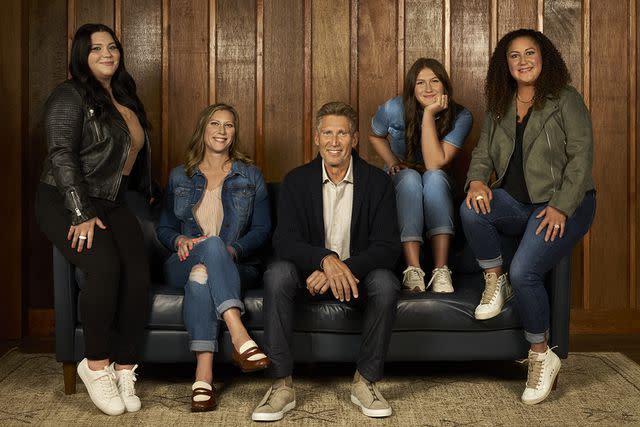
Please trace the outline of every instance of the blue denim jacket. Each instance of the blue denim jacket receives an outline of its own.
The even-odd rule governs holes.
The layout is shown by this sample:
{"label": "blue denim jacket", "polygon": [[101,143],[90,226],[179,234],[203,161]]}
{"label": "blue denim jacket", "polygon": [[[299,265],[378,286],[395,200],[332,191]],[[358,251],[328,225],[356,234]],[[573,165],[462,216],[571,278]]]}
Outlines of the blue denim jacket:
{"label": "blue denim jacket", "polygon": [[[400,95],[387,101],[379,107],[371,122],[372,133],[377,136],[385,138],[390,134],[390,146],[393,153],[401,160],[405,159],[406,146],[405,143],[405,125],[403,99]],[[473,120],[471,113],[463,106],[456,116],[453,127],[449,133],[442,138],[443,141],[461,149],[467,136],[472,128]],[[421,150],[416,150],[415,157],[412,161],[418,163],[424,163],[422,156]]]}
{"label": "blue denim jacket", "polygon": [[[219,236],[225,243],[235,249],[238,261],[250,256],[268,240],[271,230],[270,210],[267,190],[262,174],[257,167],[234,160],[231,170],[223,182],[221,194],[224,214]],[[178,166],[171,171],[160,219],[156,229],[158,238],[171,252],[175,251],[175,240],[181,235],[197,237],[204,235],[195,218],[194,212],[204,193],[207,183],[205,177],[198,168],[192,177],[187,176],[183,166]]]}

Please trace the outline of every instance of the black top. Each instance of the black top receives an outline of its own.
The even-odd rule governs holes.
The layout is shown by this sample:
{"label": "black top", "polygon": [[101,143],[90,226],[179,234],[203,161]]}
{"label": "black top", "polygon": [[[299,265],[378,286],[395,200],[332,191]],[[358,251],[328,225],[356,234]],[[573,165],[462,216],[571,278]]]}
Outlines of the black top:
{"label": "black top", "polygon": [[[350,232],[350,257],[344,261],[355,276],[361,280],[371,271],[377,268],[393,269],[400,252],[400,242],[394,189],[390,178],[382,170],[369,164],[352,151],[354,180],[353,203]],[[321,259],[333,252],[325,247],[322,186],[322,158],[318,155],[314,160],[289,172],[280,186],[278,207],[277,224],[273,239],[273,244],[277,255],[283,259],[292,261],[301,272],[309,272],[320,269]]]}
{"label": "black top", "polygon": [[507,169],[503,179],[502,186],[513,198],[523,203],[531,203],[524,175],[523,160],[523,137],[532,109],[531,107],[521,122],[516,122],[516,133],[514,145],[514,150]]}

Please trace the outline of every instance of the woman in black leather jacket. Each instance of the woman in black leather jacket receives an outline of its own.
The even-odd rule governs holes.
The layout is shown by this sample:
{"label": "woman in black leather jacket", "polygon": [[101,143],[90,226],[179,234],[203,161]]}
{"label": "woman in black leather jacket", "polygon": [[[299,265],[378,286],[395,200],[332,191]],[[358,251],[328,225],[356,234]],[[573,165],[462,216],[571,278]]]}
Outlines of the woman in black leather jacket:
{"label": "woman in black leather jacket", "polygon": [[151,201],[150,152],[147,132],[149,125],[143,106],[136,94],[136,85],[125,69],[122,46],[111,29],[101,24],[85,24],[78,29],[73,40],[69,69],[72,78],[59,85],[49,97],[45,110],[45,129],[48,151],[37,193],[36,212],[39,225],[48,238],[68,260],[85,274],[79,297],[79,303],[84,335],[85,357],[78,366],[78,371],[94,404],[106,414],[115,415],[139,410],[141,405],[134,388],[137,353],[145,323],[150,279],[142,232],[136,218],[125,203],[124,194],[127,189],[142,190]]}

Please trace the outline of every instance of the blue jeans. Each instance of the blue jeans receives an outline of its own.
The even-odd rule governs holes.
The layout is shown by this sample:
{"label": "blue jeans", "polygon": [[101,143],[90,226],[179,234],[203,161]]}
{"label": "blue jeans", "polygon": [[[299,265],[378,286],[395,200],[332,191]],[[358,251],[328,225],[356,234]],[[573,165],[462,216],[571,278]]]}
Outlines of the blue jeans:
{"label": "blue jeans", "polygon": [[440,234],[454,234],[452,183],[447,174],[441,170],[429,170],[422,174],[409,168],[401,170],[391,177],[395,188],[398,213],[398,219],[401,237],[401,242],[417,241],[422,243],[425,227],[427,238]]}
{"label": "blue jeans", "polygon": [[[165,276],[170,286],[184,288],[183,319],[190,337],[190,350],[214,352],[218,350],[217,336],[220,322],[225,311],[231,308],[238,308],[243,314],[244,306],[240,298],[241,282],[238,268],[233,259],[226,249],[226,244],[218,237],[213,236],[200,242],[194,246],[186,260],[182,262],[178,259],[177,253],[173,253],[165,263]],[[206,267],[208,277],[206,283],[202,284],[190,279],[190,273],[193,267],[199,263]]]}
{"label": "blue jeans", "polygon": [[525,338],[531,343],[542,343],[548,337],[550,309],[548,297],[544,284],[544,276],[559,260],[571,253],[572,249],[588,230],[594,218],[596,206],[595,192],[587,192],[573,215],[566,219],[564,236],[553,241],[544,242],[546,229],[539,235],[534,234],[542,219],[535,218],[539,212],[546,207],[546,203],[536,204],[525,204],[514,199],[504,189],[493,189],[493,199],[491,203],[491,212],[484,214],[477,214],[463,202],[460,211],[464,232],[480,266],[484,269],[502,266],[499,233],[522,237],[509,268],[510,281],[516,298],[517,307],[525,332]]}

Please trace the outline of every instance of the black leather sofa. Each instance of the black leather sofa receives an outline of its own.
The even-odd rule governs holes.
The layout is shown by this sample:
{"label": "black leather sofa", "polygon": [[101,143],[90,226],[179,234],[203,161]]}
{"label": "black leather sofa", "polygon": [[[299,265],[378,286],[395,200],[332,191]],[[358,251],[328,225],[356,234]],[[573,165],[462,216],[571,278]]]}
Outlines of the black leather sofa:
{"label": "black leather sofa", "polygon": [[[480,299],[483,287],[483,278],[469,251],[464,248],[464,242],[458,242],[459,249],[453,257],[455,294],[437,294],[430,292],[418,294],[403,292],[399,300],[397,316],[386,361],[465,360],[512,360],[526,357],[528,348],[513,300],[509,301],[497,317],[484,321],[474,320],[474,309]],[[150,255],[153,285],[151,296],[151,307],[141,362],[194,362],[194,356],[188,349],[188,336],[182,321],[182,291],[164,286],[162,275],[162,263],[168,252],[156,239],[154,224],[154,213],[133,193],[129,193],[129,202],[140,220],[145,236],[145,242]],[[330,299],[318,300],[301,295],[297,309],[294,342],[294,357],[296,362],[354,362],[359,348],[361,315],[358,310]],[[82,271],[76,270],[54,247],[53,252],[55,298],[56,359],[63,363],[65,394],[75,393],[76,362],[83,358],[83,333],[77,307],[78,295],[83,283]],[[550,344],[558,347],[555,353],[566,359],[568,350],[570,302],[570,257],[565,257],[547,276],[546,283],[551,305],[551,331]],[[260,343],[263,337],[263,293],[261,287],[244,292],[244,302],[246,307],[245,324],[256,341]],[[231,348],[228,333],[223,331],[220,341],[220,351],[215,360],[231,361]],[[277,199],[277,185],[269,184],[272,203]],[[504,246],[509,247],[509,238]]]}

